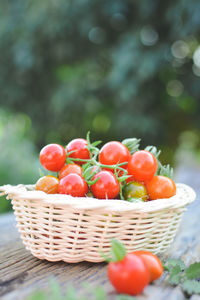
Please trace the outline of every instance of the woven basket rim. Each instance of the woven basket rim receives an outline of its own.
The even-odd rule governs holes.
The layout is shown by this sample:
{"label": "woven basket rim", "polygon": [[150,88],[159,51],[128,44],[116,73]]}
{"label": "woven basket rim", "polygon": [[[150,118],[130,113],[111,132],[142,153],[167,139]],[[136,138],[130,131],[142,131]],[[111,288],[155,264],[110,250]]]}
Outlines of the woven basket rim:
{"label": "woven basket rim", "polygon": [[16,186],[8,185],[0,186],[1,195],[7,194],[8,199],[16,198],[29,201],[34,200],[41,201],[41,204],[46,205],[52,205],[56,207],[69,206],[75,209],[84,210],[101,210],[101,209],[109,211],[118,211],[129,212],[133,211],[148,212],[152,212],[167,209],[174,209],[186,206],[195,200],[196,194],[192,188],[185,184],[178,183],[176,184],[177,190],[176,195],[170,198],[159,199],[151,201],[136,203],[126,201],[117,199],[99,199],[87,197],[73,197],[69,195],[57,194],[47,194],[41,191],[29,190],[34,188],[34,185],[25,185],[21,184]]}

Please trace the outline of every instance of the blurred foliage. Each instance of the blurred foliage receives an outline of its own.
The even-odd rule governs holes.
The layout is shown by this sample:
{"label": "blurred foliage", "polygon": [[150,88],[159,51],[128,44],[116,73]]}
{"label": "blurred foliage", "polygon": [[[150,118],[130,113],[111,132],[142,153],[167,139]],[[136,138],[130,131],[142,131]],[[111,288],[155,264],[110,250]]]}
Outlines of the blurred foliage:
{"label": "blurred foliage", "polygon": [[[62,292],[63,288],[58,282],[55,277],[52,277],[48,284],[48,291],[38,291],[34,293],[29,297],[28,296],[27,300],[90,300],[88,299],[97,300],[108,300],[108,298],[110,298],[107,294],[107,292],[103,289],[101,285],[98,285],[94,286],[85,282],[81,284],[81,292],[80,290],[80,286],[79,289],[75,289],[75,287],[68,285],[65,293]],[[138,300],[135,297],[123,294],[118,294],[114,296],[115,300]]]}
{"label": "blurred foliage", "polygon": [[194,52],[198,49],[200,33],[200,2],[196,0],[187,1],[183,0],[165,2],[157,0],[150,1],[112,0],[79,0],[75,1],[47,0],[42,1],[18,0],[1,1],[0,8],[1,13],[0,22],[0,65],[0,97],[2,106],[28,114],[32,120],[35,131],[35,143],[40,146],[51,141],[66,142],[77,136],[84,136],[88,129],[92,130],[95,138],[100,137],[104,140],[115,139],[134,136],[143,138],[146,144],[152,143],[174,145],[180,132],[188,128],[199,127],[200,96],[200,57]]}
{"label": "blurred foliage", "polygon": [[[33,144],[30,140],[30,136],[31,134],[30,129],[31,121],[26,115],[20,114],[13,116],[0,110],[0,143],[1,147],[0,156],[0,185],[7,184],[18,184],[22,183],[27,184],[34,183],[39,176],[39,161],[37,158],[37,153],[35,148]],[[7,201],[1,197],[0,202],[0,212],[4,212],[10,208],[10,201]]]}
{"label": "blurred foliage", "polygon": [[89,129],[92,133],[92,139],[111,140],[121,140],[127,137],[139,137],[144,141],[144,145],[153,144],[163,149],[164,163],[172,160],[181,133],[185,131],[195,132],[195,136],[200,136],[200,22],[200,2],[196,0],[161,1],[157,0],[148,1],[116,0],[78,0],[74,1],[48,0],[8,0],[0,2],[0,104],[4,115],[0,130],[4,137],[1,136],[0,173],[1,184],[5,183],[34,182],[37,170],[36,153],[45,143],[54,142],[65,144],[73,138],[85,136]]}

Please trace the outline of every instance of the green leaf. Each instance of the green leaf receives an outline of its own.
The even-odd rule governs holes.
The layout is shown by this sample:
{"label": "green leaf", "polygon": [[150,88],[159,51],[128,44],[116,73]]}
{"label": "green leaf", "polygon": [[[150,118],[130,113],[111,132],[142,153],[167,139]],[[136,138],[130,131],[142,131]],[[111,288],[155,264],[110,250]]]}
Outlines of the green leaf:
{"label": "green leaf", "polygon": [[164,166],[160,163],[157,171],[157,175],[165,176],[170,178],[173,179],[173,172],[174,174],[173,169],[174,168],[170,167],[169,163],[168,165],[164,165]]}
{"label": "green leaf", "polygon": [[140,143],[141,139],[133,138],[126,138],[128,139],[124,139],[122,142],[122,144],[126,146],[130,152],[132,154],[137,151],[139,150]]}
{"label": "green leaf", "polygon": [[96,141],[91,144],[94,148],[95,147],[102,143],[102,141]]}
{"label": "green leaf", "polygon": [[49,283],[50,287],[50,295],[53,300],[56,299],[54,300],[58,299],[62,300],[63,299],[62,297],[60,285],[58,283],[55,279],[50,279]]}
{"label": "green leaf", "polygon": [[188,279],[198,279],[200,276],[200,262],[197,262],[192,264],[185,270],[185,274]]}
{"label": "green leaf", "polygon": [[77,298],[75,289],[71,286],[69,287],[68,287],[67,291],[64,297],[64,300],[79,300],[77,299],[81,300],[78,298]]}
{"label": "green leaf", "polygon": [[115,262],[120,261],[124,258],[126,254],[126,250],[123,244],[119,241],[115,239],[112,239],[111,242],[111,251],[112,261]]}
{"label": "green leaf", "polygon": [[159,150],[154,146],[148,146],[144,149],[149,152],[150,152],[158,159],[159,156],[161,152],[161,150]]}
{"label": "green leaf", "polygon": [[29,300],[47,300],[48,298],[47,294],[43,291],[39,291],[35,293],[28,298],[26,299]]}
{"label": "green leaf", "polygon": [[186,267],[184,262],[182,260],[178,259],[176,259],[170,258],[170,260],[169,258],[165,264],[163,264],[165,270],[166,270],[170,271],[173,267],[178,266],[180,267],[181,271],[185,270]]}
{"label": "green leaf", "polygon": [[108,262],[108,263],[112,261],[112,259],[101,250],[99,250],[99,252],[103,259],[107,262]]}
{"label": "green leaf", "polygon": [[170,273],[170,275],[168,281],[170,284],[174,285],[178,285],[180,282],[182,277],[181,268],[179,265],[174,266],[171,270]]}
{"label": "green leaf", "polygon": [[196,294],[200,294],[200,282],[199,282],[195,280],[187,280],[183,282],[182,287],[184,291],[191,295]]}
{"label": "green leaf", "polygon": [[97,286],[94,292],[95,298],[95,300],[106,300],[107,298],[107,296],[105,292],[101,286]]}

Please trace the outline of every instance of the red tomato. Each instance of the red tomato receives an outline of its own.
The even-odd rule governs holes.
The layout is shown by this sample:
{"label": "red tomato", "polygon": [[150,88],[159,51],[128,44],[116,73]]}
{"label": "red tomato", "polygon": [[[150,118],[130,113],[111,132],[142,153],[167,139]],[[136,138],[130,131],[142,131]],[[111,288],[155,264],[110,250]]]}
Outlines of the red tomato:
{"label": "red tomato", "polygon": [[87,194],[88,190],[88,186],[86,182],[83,177],[77,174],[71,173],[73,174],[70,174],[61,179],[58,188],[58,193],[63,194],[67,194],[76,197],[83,197]]}
{"label": "red tomato", "polygon": [[119,163],[128,162],[128,161],[130,157],[130,153],[127,147],[122,144],[122,143],[116,141],[112,141],[107,143],[101,148],[99,156],[99,162],[102,164],[109,165],[113,165]]}
{"label": "red tomato", "polygon": [[157,161],[154,155],[148,151],[142,150],[134,153],[131,157],[128,163],[128,170],[129,174],[133,175],[135,180],[143,182],[151,180],[155,174],[157,170]]}
{"label": "red tomato", "polygon": [[96,198],[103,199],[112,199],[116,197],[119,193],[120,189],[119,184],[114,174],[111,172],[104,170],[105,171],[101,171],[95,175],[94,176],[92,180],[99,178],[99,180],[94,184],[90,187],[92,193]]}
{"label": "red tomato", "polygon": [[133,254],[138,255],[143,261],[149,271],[150,277],[150,281],[153,281],[161,277],[161,276],[163,272],[163,266],[160,260],[157,256],[150,252],[146,251],[134,251]]}
{"label": "red tomato", "polygon": [[[88,149],[87,150],[87,145],[88,145],[86,140],[81,138],[79,138],[71,141],[66,147],[67,154],[68,153],[72,151],[75,151],[68,156],[72,158],[86,159],[90,159],[90,153]],[[78,164],[82,164],[85,162],[75,162]]]}
{"label": "red tomato", "polygon": [[54,194],[58,193],[58,189],[59,179],[56,177],[49,175],[45,176],[40,178],[39,179],[36,184],[36,190],[39,190],[49,194]]}
{"label": "red tomato", "polygon": [[59,175],[59,179],[61,179],[66,176],[72,173],[79,174],[77,175],[82,175],[83,170],[82,169],[79,165],[75,164],[68,164],[66,165],[60,170]]}
{"label": "red tomato", "polygon": [[149,282],[149,272],[144,263],[140,257],[131,253],[125,256],[124,259],[118,262],[113,262],[109,263],[108,268],[108,277],[110,281],[117,291],[119,293],[127,294],[132,295],[136,295],[141,293],[145,287]]}
{"label": "red tomato", "polygon": [[173,180],[167,177],[159,175],[159,176],[152,177],[154,178],[146,184],[147,190],[151,201],[152,200],[153,200],[165,198],[169,198],[175,195],[176,193],[176,186]]}
{"label": "red tomato", "polygon": [[55,172],[57,172],[62,168],[65,163],[66,159],[66,154],[65,150],[61,145],[57,144],[49,144],[42,148],[42,149],[40,152],[40,161],[42,166],[48,170]]}

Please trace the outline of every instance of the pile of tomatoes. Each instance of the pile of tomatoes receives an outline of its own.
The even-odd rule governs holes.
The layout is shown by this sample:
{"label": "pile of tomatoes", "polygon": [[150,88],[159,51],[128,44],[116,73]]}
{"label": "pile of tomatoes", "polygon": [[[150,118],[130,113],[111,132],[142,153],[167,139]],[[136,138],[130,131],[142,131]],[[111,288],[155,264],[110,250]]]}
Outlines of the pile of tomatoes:
{"label": "pile of tomatoes", "polygon": [[135,139],[127,139],[121,142],[115,141],[111,141],[107,143],[100,148],[97,148],[100,142],[91,142],[88,134],[87,139],[77,138],[68,143],[65,148],[58,144],[50,144],[45,146],[40,153],[40,161],[42,166],[49,171],[58,173],[55,176],[49,175],[41,177],[36,184],[36,190],[40,190],[47,193],[56,194],[54,193],[67,194],[76,197],[94,197],[100,199],[120,199],[130,201],[145,201],[171,197],[176,194],[176,186],[173,180],[169,178],[167,172],[162,172],[170,169],[169,166],[167,168],[161,165],[158,159],[159,151],[154,147],[148,147],[144,150],[139,150],[139,140]]}

